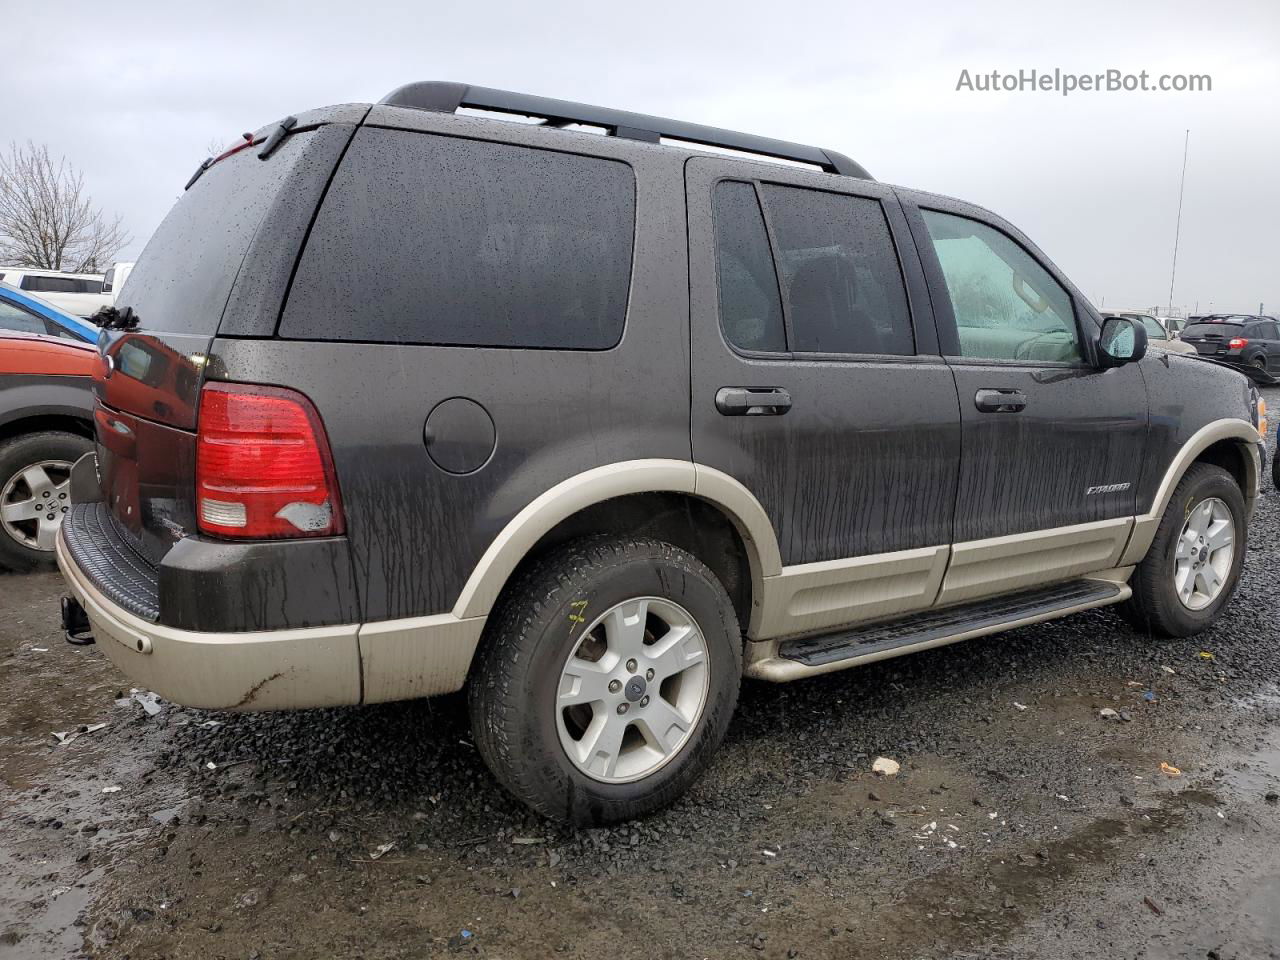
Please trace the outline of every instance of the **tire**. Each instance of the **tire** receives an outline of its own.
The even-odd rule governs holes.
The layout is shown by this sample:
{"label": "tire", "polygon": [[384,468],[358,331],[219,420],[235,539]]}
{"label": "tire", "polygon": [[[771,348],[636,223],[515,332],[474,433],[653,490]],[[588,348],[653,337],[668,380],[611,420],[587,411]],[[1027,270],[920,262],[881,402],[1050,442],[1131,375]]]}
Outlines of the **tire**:
{"label": "tire", "polygon": [[1251,366],[1264,372],[1267,372],[1267,363],[1264,356],[1257,356],[1251,362]]}
{"label": "tire", "polygon": [[1272,452],[1272,469],[1273,483],[1276,488],[1280,490],[1280,432],[1277,433],[1277,443]]}
{"label": "tire", "polygon": [[[734,608],[719,579],[696,557],[670,544],[650,539],[590,539],[571,543],[538,560],[504,596],[491,619],[469,686],[469,704],[474,743],[496,778],[517,798],[542,815],[581,826],[603,825],[644,816],[667,805],[683,794],[703,771],[722,740],[736,706],[742,671],[742,638]],[[561,708],[568,672],[584,663],[577,657],[606,634],[608,642],[597,666],[624,649],[597,619],[616,609],[627,612],[643,601],[651,611],[643,623],[657,625],[624,635],[661,651],[666,630],[654,609],[670,622],[686,615],[701,638],[705,666],[682,667],[673,687],[656,674],[645,683],[645,666],[660,667],[667,661],[645,660],[632,676],[627,653],[616,670],[626,687],[590,704]],[[625,700],[630,714],[614,774],[622,777],[623,757],[638,776],[629,782],[604,782],[606,761],[590,758],[601,770],[589,774],[567,751],[585,749],[590,727],[574,742],[572,723],[609,725]],[[691,703],[699,691],[702,698],[696,714],[691,708],[683,736],[651,772],[638,774],[655,750],[646,718],[671,717],[668,696]],[[676,646],[683,665],[696,643],[694,634]],[[611,674],[592,669],[591,683],[604,683]]]}
{"label": "tire", "polygon": [[[1120,614],[1139,630],[1168,637],[1184,637],[1199,633],[1213,624],[1236,591],[1247,546],[1247,522],[1244,497],[1234,478],[1224,469],[1211,464],[1195,463],[1188,470],[1176,488],[1148,551],[1131,578],[1132,597],[1119,607]],[[1214,498],[1224,504],[1234,525],[1234,550],[1220,593],[1200,609],[1192,609],[1180,599],[1175,584],[1176,550],[1185,524],[1197,507]]]}
{"label": "tire", "polygon": [[[50,531],[55,534],[66,508],[70,506],[69,467],[93,446],[91,440],[64,431],[46,431],[21,435],[0,443],[0,565],[13,570],[26,570],[54,565],[54,554]],[[46,489],[35,489],[21,475],[34,466],[43,471],[50,484],[47,497],[42,495]],[[46,514],[43,510],[33,517],[14,516],[16,507],[21,514],[21,504],[37,504],[37,500],[55,504]],[[51,514],[56,519],[47,521]]]}

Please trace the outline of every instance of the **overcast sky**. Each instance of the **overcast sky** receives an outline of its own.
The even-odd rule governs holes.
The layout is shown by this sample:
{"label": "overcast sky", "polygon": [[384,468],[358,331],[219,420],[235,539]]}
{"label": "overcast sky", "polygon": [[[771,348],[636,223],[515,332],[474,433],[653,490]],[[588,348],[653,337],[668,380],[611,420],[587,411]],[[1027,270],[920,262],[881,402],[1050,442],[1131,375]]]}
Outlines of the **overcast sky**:
{"label": "overcast sky", "polygon": [[[238,133],[315,105],[376,100],[405,81],[447,79],[578,100],[819,144],[854,156],[880,180],[950,194],[987,206],[1023,228],[1094,301],[1110,307],[1167,306],[1184,130],[1191,135],[1174,304],[1202,310],[1280,310],[1280,3],[1273,1],[1034,4],[1022,2],[816,4],[659,2],[566,4],[493,0],[480,4],[313,0],[307,3],[62,3],[4,9],[7,44],[0,65],[4,135],[46,144],[81,168],[94,197],[107,211],[122,213],[135,240],[124,259],[136,256],[213,140],[230,142]],[[1211,75],[1211,93],[956,92],[959,74],[1032,69],[1093,74],[1109,69]]]}

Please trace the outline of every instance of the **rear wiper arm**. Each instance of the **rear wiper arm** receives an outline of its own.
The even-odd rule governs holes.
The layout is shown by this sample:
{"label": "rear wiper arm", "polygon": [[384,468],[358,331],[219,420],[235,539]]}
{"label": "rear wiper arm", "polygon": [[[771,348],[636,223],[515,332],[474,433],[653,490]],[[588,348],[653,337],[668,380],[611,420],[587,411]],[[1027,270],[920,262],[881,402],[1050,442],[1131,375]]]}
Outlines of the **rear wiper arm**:
{"label": "rear wiper arm", "polygon": [[266,160],[279,145],[290,131],[299,122],[295,116],[291,115],[283,119],[279,123],[265,139],[257,155],[260,160]]}

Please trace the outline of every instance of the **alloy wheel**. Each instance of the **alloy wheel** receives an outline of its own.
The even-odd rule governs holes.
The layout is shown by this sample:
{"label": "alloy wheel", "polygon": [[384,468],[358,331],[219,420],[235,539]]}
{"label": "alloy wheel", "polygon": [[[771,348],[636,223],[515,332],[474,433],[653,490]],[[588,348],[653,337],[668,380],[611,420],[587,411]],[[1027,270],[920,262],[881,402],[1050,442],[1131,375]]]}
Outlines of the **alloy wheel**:
{"label": "alloy wheel", "polygon": [[620,602],[592,620],[562,667],[556,693],[556,721],[561,745],[574,767],[593,779],[609,783],[631,783],[653,774],[679,753],[696,726],[708,699],[710,666],[706,638],[690,614],[680,606],[662,598],[644,597]]}
{"label": "alloy wheel", "polygon": [[62,460],[46,460],[29,465],[8,479],[0,493],[0,524],[6,533],[20,544],[30,549],[51,552],[54,548],[57,531],[70,505],[70,475],[72,464]]}
{"label": "alloy wheel", "polygon": [[1215,601],[1226,586],[1235,556],[1235,523],[1227,504],[1219,498],[1206,498],[1189,511],[1178,539],[1174,559],[1174,586],[1180,601],[1190,610],[1202,610]]}

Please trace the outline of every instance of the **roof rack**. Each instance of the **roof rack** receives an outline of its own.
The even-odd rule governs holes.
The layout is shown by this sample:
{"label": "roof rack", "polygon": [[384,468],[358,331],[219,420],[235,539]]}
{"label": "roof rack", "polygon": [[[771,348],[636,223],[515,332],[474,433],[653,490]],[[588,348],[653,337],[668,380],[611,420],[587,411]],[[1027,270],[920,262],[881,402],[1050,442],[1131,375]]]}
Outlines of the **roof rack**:
{"label": "roof rack", "polygon": [[576,124],[602,127],[614,136],[654,143],[665,137],[706,146],[736,150],[779,159],[815,165],[826,171],[867,180],[874,179],[860,164],[835,151],[706,126],[567,101],[453,82],[423,81],[401,86],[383,98],[380,104],[450,113],[462,107],[541,118],[550,126],[561,127]]}

